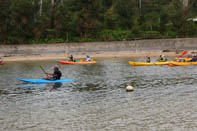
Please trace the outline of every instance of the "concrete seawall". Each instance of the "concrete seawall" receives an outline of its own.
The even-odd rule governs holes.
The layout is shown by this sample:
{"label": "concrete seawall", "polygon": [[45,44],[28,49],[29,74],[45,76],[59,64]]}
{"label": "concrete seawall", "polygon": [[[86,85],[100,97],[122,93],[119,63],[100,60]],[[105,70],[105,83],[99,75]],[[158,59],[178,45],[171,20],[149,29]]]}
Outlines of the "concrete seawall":
{"label": "concrete seawall", "polygon": [[72,43],[50,44],[45,44],[23,45],[0,45],[0,56],[11,56],[27,56],[29,55],[50,56],[54,55],[59,56],[64,56],[65,52],[67,52],[71,53],[75,55],[94,54],[100,54],[105,53],[103,54],[109,53],[107,54],[114,53],[134,53],[153,52],[157,52],[168,51],[172,52],[186,50],[193,50],[193,51],[197,50],[197,38],[183,38],[181,39],[166,39],[144,40],[123,41],[109,42],[96,42],[76,43]]}

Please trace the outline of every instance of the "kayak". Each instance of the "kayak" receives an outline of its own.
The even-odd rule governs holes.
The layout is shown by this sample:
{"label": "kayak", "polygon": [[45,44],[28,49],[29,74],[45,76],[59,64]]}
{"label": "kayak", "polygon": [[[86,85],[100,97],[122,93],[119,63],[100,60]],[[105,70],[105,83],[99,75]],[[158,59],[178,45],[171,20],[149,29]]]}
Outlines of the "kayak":
{"label": "kayak", "polygon": [[155,64],[153,63],[141,62],[137,62],[129,61],[129,64],[132,66],[153,66]]}
{"label": "kayak", "polygon": [[164,62],[154,62],[155,65],[167,65],[172,61],[166,61]]}
{"label": "kayak", "polygon": [[75,62],[71,61],[63,61],[59,60],[58,63],[63,64],[96,64],[96,61],[79,61]]}
{"label": "kayak", "polygon": [[3,65],[5,63],[1,62],[0,61],[0,65]]}
{"label": "kayak", "polygon": [[197,62],[171,62],[170,61],[169,66],[184,66],[193,65],[197,65]]}
{"label": "kayak", "polygon": [[189,61],[193,59],[191,58],[184,58],[176,57],[175,60],[177,61],[181,59],[185,60],[186,62],[190,62]]}
{"label": "kayak", "polygon": [[17,80],[28,83],[35,83],[39,84],[52,83],[59,83],[70,82],[74,82],[74,80],[70,79],[64,79],[56,80],[52,80],[38,79],[22,79],[21,78],[17,79]]}
{"label": "kayak", "polygon": [[129,64],[132,66],[149,66],[162,65],[167,65],[171,62],[170,61],[162,62],[153,62],[149,63],[145,62],[137,62],[129,61]]}

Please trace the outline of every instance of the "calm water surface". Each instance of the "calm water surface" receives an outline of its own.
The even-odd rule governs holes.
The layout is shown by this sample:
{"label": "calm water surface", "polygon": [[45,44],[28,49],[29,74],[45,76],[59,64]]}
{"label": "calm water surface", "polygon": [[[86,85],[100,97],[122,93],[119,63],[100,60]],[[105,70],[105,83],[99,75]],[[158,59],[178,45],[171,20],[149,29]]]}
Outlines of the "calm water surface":
{"label": "calm water surface", "polygon": [[[83,131],[91,130],[124,131],[145,131],[149,130],[158,131],[164,131],[197,130],[197,66],[173,67],[164,66],[138,67],[131,67],[128,63],[128,59],[112,58],[114,59],[102,59],[98,60],[98,64],[92,65],[60,65],[60,69],[63,73],[63,77],[76,80],[77,81],[72,83],[54,84],[27,84],[17,81],[16,78],[38,78],[46,76],[39,67],[41,64],[47,72],[52,71],[52,66],[57,62],[53,61],[14,62],[10,62],[0,67],[0,130],[3,131],[54,131]],[[125,92],[126,85],[131,85],[135,87],[133,92]]]}

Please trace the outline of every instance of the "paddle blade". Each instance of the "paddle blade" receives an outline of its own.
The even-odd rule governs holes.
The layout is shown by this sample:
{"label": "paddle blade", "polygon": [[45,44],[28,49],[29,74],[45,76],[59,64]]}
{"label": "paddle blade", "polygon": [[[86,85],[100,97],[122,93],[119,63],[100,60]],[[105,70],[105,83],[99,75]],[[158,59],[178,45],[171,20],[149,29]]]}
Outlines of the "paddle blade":
{"label": "paddle blade", "polygon": [[40,68],[48,77],[48,75],[42,66],[40,66]]}
{"label": "paddle blade", "polygon": [[178,57],[183,57],[186,53],[187,55],[187,51],[184,51],[181,56]]}
{"label": "paddle blade", "polygon": [[43,72],[45,72],[44,68],[41,66],[40,67]]}

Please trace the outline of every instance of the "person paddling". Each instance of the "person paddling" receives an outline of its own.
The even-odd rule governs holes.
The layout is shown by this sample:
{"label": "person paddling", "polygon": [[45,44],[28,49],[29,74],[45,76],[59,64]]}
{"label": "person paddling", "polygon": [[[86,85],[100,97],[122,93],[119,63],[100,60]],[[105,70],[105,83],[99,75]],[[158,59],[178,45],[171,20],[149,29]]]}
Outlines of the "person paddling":
{"label": "person paddling", "polygon": [[167,58],[164,57],[164,55],[160,55],[159,59],[156,61],[163,62],[167,61]]}
{"label": "person paddling", "polygon": [[90,61],[91,59],[91,58],[88,54],[86,57],[86,61]]}
{"label": "person paddling", "polygon": [[146,62],[149,63],[151,62],[151,60],[149,56],[147,56]]}
{"label": "person paddling", "polygon": [[72,54],[69,58],[70,58],[70,61],[74,61],[74,58]]}
{"label": "person paddling", "polygon": [[57,80],[61,79],[62,74],[57,65],[56,65],[52,68],[54,69],[54,73],[49,73],[45,72],[45,74],[50,75],[44,78],[44,79],[49,80]]}

